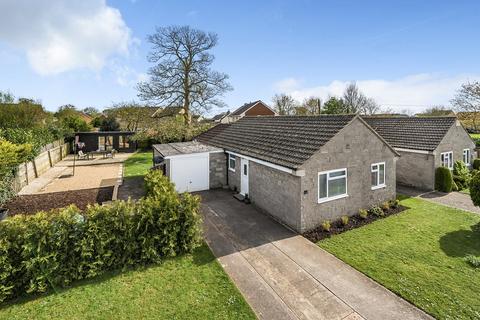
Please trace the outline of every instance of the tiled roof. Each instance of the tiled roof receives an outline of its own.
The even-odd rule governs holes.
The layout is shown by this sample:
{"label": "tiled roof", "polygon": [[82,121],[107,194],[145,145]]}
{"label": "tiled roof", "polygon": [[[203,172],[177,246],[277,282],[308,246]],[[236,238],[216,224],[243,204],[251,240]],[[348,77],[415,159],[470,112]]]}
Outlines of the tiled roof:
{"label": "tiled roof", "polygon": [[443,117],[362,117],[366,122],[386,140],[389,144],[395,148],[401,148],[418,150],[431,151],[435,150],[451,126],[455,124],[456,118],[447,116]]}
{"label": "tiled roof", "polygon": [[256,101],[248,103],[245,104],[234,111],[233,110],[232,115],[236,116],[237,115],[241,115],[241,114],[249,109],[259,102],[262,102],[259,100]]}
{"label": "tiled roof", "polygon": [[245,117],[232,124],[218,128],[217,126],[196,138],[198,141],[220,147],[230,151],[235,152],[289,168],[296,169],[308,159],[353,119],[356,115],[335,115],[329,116],[279,116]]}
{"label": "tiled roof", "polygon": [[216,115],[212,117],[212,119],[213,121],[220,120],[222,119],[230,113],[229,111],[225,112],[224,112]]}

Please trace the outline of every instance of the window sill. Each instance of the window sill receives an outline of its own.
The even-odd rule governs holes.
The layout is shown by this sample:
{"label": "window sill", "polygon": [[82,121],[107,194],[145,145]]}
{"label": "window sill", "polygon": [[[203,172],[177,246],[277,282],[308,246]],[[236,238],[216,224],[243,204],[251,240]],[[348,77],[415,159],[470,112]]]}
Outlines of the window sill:
{"label": "window sill", "polygon": [[228,170],[232,172],[235,172],[235,169],[233,169],[229,168]]}
{"label": "window sill", "polygon": [[377,186],[371,187],[371,190],[376,190],[386,188],[386,186],[384,183],[383,185],[379,185]]}
{"label": "window sill", "polygon": [[339,195],[334,197],[318,199],[318,204],[323,203],[331,201],[340,199],[348,197],[348,194],[342,194],[344,195]]}

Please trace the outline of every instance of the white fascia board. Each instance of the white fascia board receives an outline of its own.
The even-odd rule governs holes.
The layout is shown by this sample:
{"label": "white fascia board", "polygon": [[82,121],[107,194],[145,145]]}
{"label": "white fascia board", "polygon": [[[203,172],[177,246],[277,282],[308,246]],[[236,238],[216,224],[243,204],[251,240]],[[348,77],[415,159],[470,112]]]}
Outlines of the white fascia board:
{"label": "white fascia board", "polygon": [[403,148],[393,148],[397,151],[402,152],[407,152],[423,154],[433,154],[433,152],[422,150],[409,149]]}
{"label": "white fascia board", "polygon": [[250,161],[255,162],[268,167],[284,172],[297,176],[304,176],[306,171],[302,170],[295,170],[278,165],[262,160],[254,158],[237,153],[229,151],[225,151],[226,153],[246,159]]}
{"label": "white fascia board", "polygon": [[[201,152],[196,153],[190,153],[184,154],[172,155],[164,157],[164,159],[184,158],[199,156],[208,156],[211,152]],[[217,151],[220,152],[224,152],[222,151]],[[217,152],[216,150],[215,152]]]}

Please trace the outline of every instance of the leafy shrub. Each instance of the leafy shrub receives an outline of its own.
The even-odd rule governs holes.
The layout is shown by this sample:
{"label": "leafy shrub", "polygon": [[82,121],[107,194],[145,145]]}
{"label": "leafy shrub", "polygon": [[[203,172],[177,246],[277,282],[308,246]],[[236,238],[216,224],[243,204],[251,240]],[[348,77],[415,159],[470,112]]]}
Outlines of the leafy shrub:
{"label": "leafy shrub", "polygon": [[[178,195],[167,180],[163,179],[159,170],[147,175],[146,180],[150,187],[150,195],[136,202],[128,201],[115,201],[109,206],[92,205],[82,212],[74,206],[49,212],[41,212],[34,215],[17,215],[0,222],[0,302],[12,298],[29,293],[41,293],[53,288],[66,286],[74,281],[97,276],[109,270],[119,269],[137,265],[145,265],[158,262],[164,258],[191,251],[199,244],[200,234],[199,198],[190,194]],[[153,181],[157,181],[157,185],[153,186]]]}
{"label": "leafy shrub", "polygon": [[468,264],[475,268],[480,268],[480,257],[478,257],[471,255],[467,255],[464,259]]}
{"label": "leafy shrub", "polygon": [[470,187],[470,196],[472,201],[475,206],[480,206],[480,171],[476,171],[472,178],[471,179],[469,189]]}
{"label": "leafy shrub", "polygon": [[453,174],[453,180],[458,190],[462,190],[468,188],[469,182],[470,184],[471,175],[470,171],[467,167],[463,161],[457,161],[454,163]]}
{"label": "leafy shrub", "polygon": [[475,170],[480,170],[480,159],[478,158],[477,158],[473,160],[472,167]]}
{"label": "leafy shrub", "polygon": [[359,215],[362,219],[366,219],[367,218],[369,213],[368,212],[368,211],[364,209],[360,209],[359,211]]}
{"label": "leafy shrub", "polygon": [[349,221],[349,217],[345,215],[341,217],[341,221],[344,226],[348,225]]}
{"label": "leafy shrub", "polygon": [[329,220],[325,220],[322,224],[322,226],[321,224],[323,230],[327,232],[329,232],[331,228],[331,224]]}
{"label": "leafy shrub", "polygon": [[448,168],[444,167],[438,167],[435,172],[435,189],[439,191],[448,193],[452,191],[453,185],[453,180],[451,172]]}
{"label": "leafy shrub", "polygon": [[394,200],[390,200],[389,203],[390,207],[394,209],[398,208],[398,207],[400,203],[401,202],[397,199],[392,199]]}
{"label": "leafy shrub", "polygon": [[382,216],[384,215],[384,211],[378,206],[374,206],[369,210],[369,214],[370,213],[376,216]]}
{"label": "leafy shrub", "polygon": [[384,211],[388,211],[390,208],[390,202],[388,201],[386,201],[381,204],[381,209]]}

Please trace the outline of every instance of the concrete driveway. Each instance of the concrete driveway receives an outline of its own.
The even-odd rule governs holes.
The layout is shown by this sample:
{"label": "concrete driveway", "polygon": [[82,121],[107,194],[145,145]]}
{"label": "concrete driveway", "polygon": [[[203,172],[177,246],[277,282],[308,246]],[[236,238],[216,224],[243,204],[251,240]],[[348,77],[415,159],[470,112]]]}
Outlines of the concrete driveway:
{"label": "concrete driveway", "polygon": [[204,216],[204,229],[207,242],[227,273],[237,286],[260,319],[431,319],[431,317],[367,277],[302,237],[280,225],[267,216],[257,211],[253,206],[242,203],[233,198],[230,192],[223,190],[201,192],[202,200],[202,209]]}

